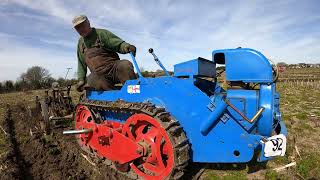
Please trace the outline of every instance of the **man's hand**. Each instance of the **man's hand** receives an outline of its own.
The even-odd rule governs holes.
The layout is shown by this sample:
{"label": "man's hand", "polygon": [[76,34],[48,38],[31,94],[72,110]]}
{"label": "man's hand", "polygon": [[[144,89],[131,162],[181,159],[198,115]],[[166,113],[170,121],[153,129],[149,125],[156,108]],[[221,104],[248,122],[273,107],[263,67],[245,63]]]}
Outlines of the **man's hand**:
{"label": "man's hand", "polygon": [[85,83],[86,82],[81,80],[77,83],[76,88],[76,89],[78,92],[82,92],[84,90],[83,86],[84,88]]}
{"label": "man's hand", "polygon": [[127,53],[132,52],[135,57],[136,55],[136,47],[133,45],[128,45],[125,50],[126,50]]}

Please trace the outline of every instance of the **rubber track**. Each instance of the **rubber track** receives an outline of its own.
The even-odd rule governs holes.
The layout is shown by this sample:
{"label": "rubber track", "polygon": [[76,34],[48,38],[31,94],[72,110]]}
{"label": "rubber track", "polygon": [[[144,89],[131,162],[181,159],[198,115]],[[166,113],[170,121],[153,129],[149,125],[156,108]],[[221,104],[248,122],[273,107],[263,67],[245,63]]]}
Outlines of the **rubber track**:
{"label": "rubber track", "polygon": [[[132,114],[143,113],[148,115],[156,119],[162,126],[166,130],[169,137],[174,148],[174,154],[175,164],[173,169],[170,175],[167,179],[179,179],[183,176],[185,167],[188,165],[189,157],[189,151],[190,147],[189,142],[183,130],[178,121],[173,118],[170,113],[166,112],[164,108],[160,108],[150,103],[134,103],[126,102],[122,100],[112,101],[99,101],[83,99],[78,105],[83,105],[96,112],[99,111],[110,111],[122,113],[128,113]],[[104,158],[99,157],[93,153],[88,152],[92,159],[98,163],[103,163],[107,165],[111,172],[108,172],[110,179],[140,179],[133,171],[132,169],[126,173],[118,171],[115,167],[114,163]]]}

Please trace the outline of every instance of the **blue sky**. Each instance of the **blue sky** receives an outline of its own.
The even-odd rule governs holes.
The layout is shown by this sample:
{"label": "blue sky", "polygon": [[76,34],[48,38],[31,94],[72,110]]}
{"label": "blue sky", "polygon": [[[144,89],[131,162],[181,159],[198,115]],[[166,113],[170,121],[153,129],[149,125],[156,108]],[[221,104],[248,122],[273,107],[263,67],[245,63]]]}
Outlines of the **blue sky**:
{"label": "blue sky", "polygon": [[[182,0],[163,0],[159,1],[141,0],[106,0],[100,1],[94,0],[90,1],[84,0],[0,0],[0,81],[9,79],[16,80],[28,67],[39,65],[49,69],[53,77],[64,77],[67,67],[73,67],[69,77],[75,77],[77,65],[76,50],[78,35],[72,28],[71,21],[74,16],[80,14],[86,14],[94,27],[108,29],[126,41],[137,46],[137,59],[141,67],[147,70],[155,70],[159,68],[147,52],[148,48],[153,47],[155,52],[166,67],[172,71],[174,64],[200,56],[210,58],[212,50],[217,49],[241,47],[248,47],[256,49],[277,62],[282,61],[289,63],[307,62],[312,63],[320,63],[320,1],[316,0],[279,1],[269,0],[246,1]],[[121,58],[131,59],[128,55],[121,55]]]}

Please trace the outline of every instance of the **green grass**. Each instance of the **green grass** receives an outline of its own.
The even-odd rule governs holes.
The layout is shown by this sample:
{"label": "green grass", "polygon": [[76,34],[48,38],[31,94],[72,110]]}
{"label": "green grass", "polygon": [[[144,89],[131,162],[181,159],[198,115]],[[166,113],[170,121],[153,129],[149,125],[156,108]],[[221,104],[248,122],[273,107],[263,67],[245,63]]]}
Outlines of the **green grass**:
{"label": "green grass", "polygon": [[246,176],[246,174],[240,171],[239,172],[235,171],[231,171],[233,172],[228,172],[222,175],[219,173],[210,172],[210,173],[205,176],[207,177],[204,177],[204,180],[244,180],[249,179]]}
{"label": "green grass", "polygon": [[265,174],[265,179],[270,180],[275,180],[279,179],[279,175],[276,171],[272,170],[267,170],[267,172]]}
{"label": "green grass", "polygon": [[297,118],[300,120],[306,120],[307,118],[307,113],[305,112],[300,112],[297,114]]}
{"label": "green grass", "polygon": [[320,179],[320,153],[312,153],[304,155],[303,154],[303,159],[299,161],[298,162],[297,168],[297,172],[302,176],[306,178],[311,178]]}
{"label": "green grass", "polygon": [[208,173],[204,179],[205,180],[216,180],[220,178],[221,177],[213,172],[209,172],[211,173]]}

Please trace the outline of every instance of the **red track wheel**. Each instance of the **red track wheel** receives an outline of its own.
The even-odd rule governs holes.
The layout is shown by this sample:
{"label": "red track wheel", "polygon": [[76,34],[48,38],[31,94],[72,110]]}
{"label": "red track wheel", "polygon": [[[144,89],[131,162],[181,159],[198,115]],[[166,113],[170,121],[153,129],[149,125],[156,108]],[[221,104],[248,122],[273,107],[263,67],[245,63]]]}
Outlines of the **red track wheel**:
{"label": "red track wheel", "polygon": [[137,160],[130,164],[131,168],[141,177],[145,179],[164,179],[170,176],[174,166],[174,159],[175,161],[174,150],[170,136],[158,120],[149,116],[145,114],[135,114],[128,118],[126,122],[123,127],[123,134],[124,134],[139,144],[143,147],[143,157]]}

